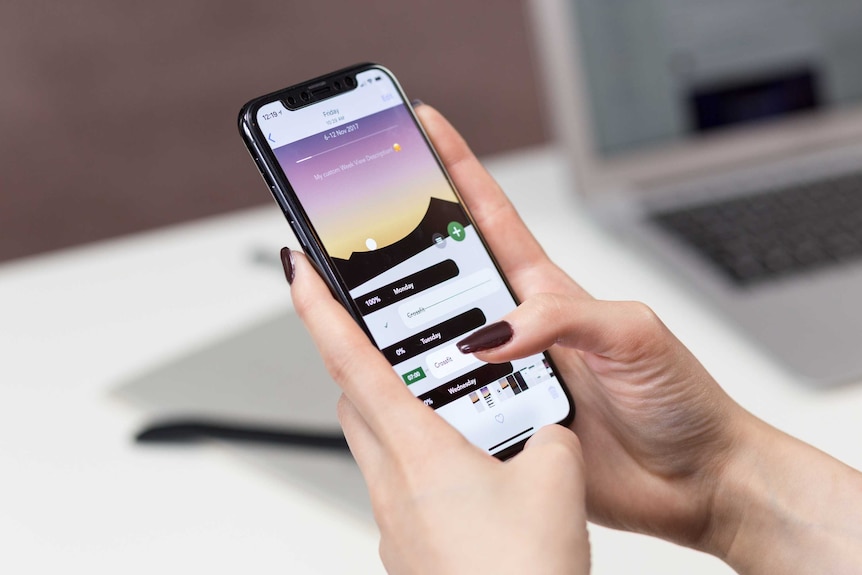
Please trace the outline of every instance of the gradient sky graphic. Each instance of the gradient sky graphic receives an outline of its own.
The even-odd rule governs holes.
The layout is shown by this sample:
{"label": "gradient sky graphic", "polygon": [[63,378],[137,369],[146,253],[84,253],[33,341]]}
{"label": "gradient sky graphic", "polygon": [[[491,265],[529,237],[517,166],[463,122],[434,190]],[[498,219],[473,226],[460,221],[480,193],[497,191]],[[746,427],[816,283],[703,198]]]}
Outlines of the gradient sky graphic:
{"label": "gradient sky graphic", "polygon": [[[405,106],[399,105],[353,122],[343,123],[339,129],[358,122],[358,130],[325,141],[323,132],[277,149],[275,154],[328,252],[333,257],[348,259],[353,252],[367,252],[366,239],[373,238],[380,249],[409,235],[421,221],[432,197],[453,202],[457,199]],[[400,145],[400,152],[393,149],[394,144]],[[381,153],[377,160],[369,157]],[[326,172],[336,172],[324,177]],[[316,174],[324,179],[315,179]]]}

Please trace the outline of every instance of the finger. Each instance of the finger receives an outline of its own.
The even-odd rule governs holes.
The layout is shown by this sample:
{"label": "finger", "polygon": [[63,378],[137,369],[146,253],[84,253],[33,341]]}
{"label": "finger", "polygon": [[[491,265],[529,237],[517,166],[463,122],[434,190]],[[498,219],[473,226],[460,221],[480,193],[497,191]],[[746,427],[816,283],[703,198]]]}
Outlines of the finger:
{"label": "finger", "polygon": [[309,331],[328,370],[377,437],[383,442],[409,431],[418,423],[427,419],[433,413],[418,401],[400,380],[389,364],[342,305],[334,299],[325,283],[305,256],[293,251],[294,279],[290,287],[295,309]]}
{"label": "finger", "polygon": [[550,261],[540,245],[526,227],[514,207],[496,182],[480,163],[461,136],[441,114],[429,106],[423,105],[415,110],[462,198],[508,279],[521,298],[545,291],[559,290],[561,285],[584,296],[586,292]]}
{"label": "finger", "polygon": [[571,430],[560,425],[548,425],[539,429],[527,442],[522,453],[515,457],[515,461],[519,465],[534,469],[548,470],[543,480],[551,480],[555,479],[561,482],[563,488],[575,490],[579,499],[583,500],[585,496],[584,462],[581,445],[578,438]]}
{"label": "finger", "polygon": [[354,405],[346,395],[342,394],[337,404],[337,412],[339,421],[351,452],[358,465],[363,476],[369,485],[375,484],[378,480],[378,474],[382,467],[382,463],[384,458],[383,449],[379,441]]}
{"label": "finger", "polygon": [[[541,294],[527,300],[502,320],[511,327],[511,336],[498,346],[476,353],[477,358],[490,362],[504,362],[542,352],[556,344],[577,349],[620,362],[634,362],[643,357],[653,357],[667,346],[669,331],[646,305],[635,302],[613,302],[592,300],[557,294]],[[493,335],[496,330],[497,340],[490,342],[502,341],[499,324],[492,324],[476,332],[458,344],[463,348],[468,339],[473,339],[473,349],[482,349],[483,332]]]}
{"label": "finger", "polygon": [[582,459],[582,455],[580,442],[577,436],[569,429],[560,425],[547,425],[540,428],[525,444],[524,451],[528,451],[559,444],[563,448],[569,451],[573,457]]}

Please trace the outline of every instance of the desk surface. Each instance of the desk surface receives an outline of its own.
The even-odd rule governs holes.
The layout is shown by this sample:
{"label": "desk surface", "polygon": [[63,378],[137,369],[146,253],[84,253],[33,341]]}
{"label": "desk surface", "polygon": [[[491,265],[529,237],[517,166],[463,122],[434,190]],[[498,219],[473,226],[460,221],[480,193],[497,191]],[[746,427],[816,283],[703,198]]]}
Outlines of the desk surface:
{"label": "desk surface", "polygon": [[[192,447],[139,448],[130,439],[142,423],[142,415],[110,395],[119,382],[290,308],[288,289],[279,269],[256,262],[260,253],[274,256],[282,245],[297,245],[275,206],[265,207],[7,264],[0,267],[0,540],[0,571],[17,573],[80,570],[96,573],[208,572],[373,573],[382,571],[377,555],[377,533],[371,519],[348,511],[300,487],[247,465],[230,449],[217,444]],[[826,390],[809,389],[774,363],[703,300],[590,220],[569,192],[570,185],[558,155],[551,150],[534,150],[492,159],[488,164],[552,257],[597,297],[647,301],[738,402],[761,418],[862,469],[862,384]],[[729,569],[711,557],[656,540],[591,526],[594,573],[729,573]]]}

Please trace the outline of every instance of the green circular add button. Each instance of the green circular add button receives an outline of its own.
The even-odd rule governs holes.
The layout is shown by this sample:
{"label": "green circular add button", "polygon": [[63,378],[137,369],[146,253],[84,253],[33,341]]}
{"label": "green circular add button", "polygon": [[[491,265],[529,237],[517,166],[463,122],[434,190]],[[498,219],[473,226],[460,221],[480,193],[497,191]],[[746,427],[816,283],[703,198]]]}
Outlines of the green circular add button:
{"label": "green circular add button", "polygon": [[456,241],[462,241],[465,237],[465,229],[458,221],[453,221],[448,224],[447,229],[449,237]]}

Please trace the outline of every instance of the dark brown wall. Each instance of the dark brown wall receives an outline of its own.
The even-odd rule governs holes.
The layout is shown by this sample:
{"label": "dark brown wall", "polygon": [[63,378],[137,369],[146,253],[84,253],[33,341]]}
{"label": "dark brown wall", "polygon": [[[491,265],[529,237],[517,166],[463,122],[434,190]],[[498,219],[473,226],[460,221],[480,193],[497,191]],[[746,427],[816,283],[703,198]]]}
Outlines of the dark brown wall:
{"label": "dark brown wall", "polygon": [[0,3],[0,260],[13,258],[270,201],[235,131],[238,107],[252,97],[358,61],[373,60],[387,65],[398,75],[409,96],[439,107],[461,129],[479,155],[543,142],[545,138],[540,122],[521,1],[515,0],[399,0],[328,1],[212,0],[139,2],[99,0],[52,2],[15,0]]}

